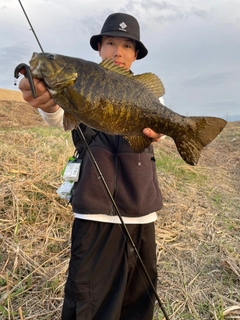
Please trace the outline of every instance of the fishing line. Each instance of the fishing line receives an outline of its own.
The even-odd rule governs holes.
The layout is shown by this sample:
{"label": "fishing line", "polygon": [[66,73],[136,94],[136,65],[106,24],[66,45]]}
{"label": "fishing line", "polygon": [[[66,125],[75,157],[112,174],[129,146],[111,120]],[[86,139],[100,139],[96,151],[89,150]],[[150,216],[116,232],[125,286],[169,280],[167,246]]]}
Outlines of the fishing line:
{"label": "fishing line", "polygon": [[[99,167],[91,151],[83,133],[79,125],[76,129],[90,157],[91,161],[96,169],[99,176],[100,181],[101,180],[114,209],[118,216],[120,220],[123,232],[124,232],[126,238],[130,243],[133,249],[145,275],[158,303],[161,310],[166,320],[170,320],[166,312],[165,308],[164,308],[150,277],[142,259],[129,232],[118,208],[105,180]],[[42,52],[44,52],[42,47],[35,32],[29,19],[20,0],[18,0],[25,15],[32,31],[37,41]],[[26,75],[29,80],[32,81],[32,77],[29,71]]]}
{"label": "fishing line", "polygon": [[42,52],[44,52],[39,40],[38,39],[38,38],[30,21],[24,8],[20,0],[18,0],[23,11],[28,22],[30,26],[30,30],[32,31],[34,35],[36,40],[37,40],[39,46]]}

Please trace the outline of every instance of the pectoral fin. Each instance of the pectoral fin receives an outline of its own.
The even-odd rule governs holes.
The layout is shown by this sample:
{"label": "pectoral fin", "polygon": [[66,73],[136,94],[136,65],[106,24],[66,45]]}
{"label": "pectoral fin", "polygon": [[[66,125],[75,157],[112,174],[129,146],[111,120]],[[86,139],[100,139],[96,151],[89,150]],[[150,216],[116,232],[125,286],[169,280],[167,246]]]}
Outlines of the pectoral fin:
{"label": "pectoral fin", "polygon": [[144,135],[139,135],[141,136],[124,136],[124,137],[128,142],[132,150],[136,153],[141,153],[152,143],[152,139]]}
{"label": "pectoral fin", "polygon": [[77,127],[79,124],[73,116],[69,113],[65,111],[63,117],[63,126],[65,131],[73,130],[73,129],[77,128]]}

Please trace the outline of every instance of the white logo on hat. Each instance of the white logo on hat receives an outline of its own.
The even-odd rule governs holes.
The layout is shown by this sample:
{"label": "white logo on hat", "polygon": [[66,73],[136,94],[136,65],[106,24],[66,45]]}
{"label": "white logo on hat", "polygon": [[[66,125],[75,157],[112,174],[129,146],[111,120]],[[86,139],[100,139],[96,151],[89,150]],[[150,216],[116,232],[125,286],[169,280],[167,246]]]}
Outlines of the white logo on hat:
{"label": "white logo on hat", "polygon": [[125,28],[127,27],[126,23],[124,22],[123,22],[119,24],[120,26],[119,30],[126,32]]}

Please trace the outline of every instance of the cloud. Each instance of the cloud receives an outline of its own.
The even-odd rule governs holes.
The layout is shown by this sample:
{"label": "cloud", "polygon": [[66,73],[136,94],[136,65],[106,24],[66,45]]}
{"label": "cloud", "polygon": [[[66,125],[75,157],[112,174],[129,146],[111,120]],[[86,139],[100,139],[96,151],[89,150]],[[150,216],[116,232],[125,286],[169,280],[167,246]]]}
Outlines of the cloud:
{"label": "cloud", "polygon": [[[240,1],[214,0],[188,0],[184,1],[174,0],[123,0],[119,2],[108,0],[103,2],[96,0],[57,0],[40,0],[34,1],[24,0],[23,4],[43,47],[45,51],[78,57],[88,60],[99,62],[99,55],[90,48],[89,41],[91,36],[100,32],[103,23],[109,14],[116,12],[125,12],[133,15],[138,19],[141,26],[141,39],[149,51],[147,58],[134,62],[133,69],[135,74],[146,72],[155,72],[162,80],[166,89],[165,99],[167,104],[172,106],[174,110],[182,114],[200,114],[225,115],[228,108],[228,114],[235,114],[239,104],[239,90],[240,68],[239,63],[240,41],[239,35],[240,29]],[[0,54],[0,87],[13,89],[13,71],[17,64],[23,62],[28,63],[33,51],[40,51],[37,43],[17,0],[0,0],[0,41],[1,45]]]}
{"label": "cloud", "polygon": [[159,23],[162,23],[170,21],[172,22],[174,21],[185,20],[190,18],[194,16],[203,19],[209,18],[209,12],[203,9],[199,9],[195,7],[188,7],[184,4],[178,1],[158,1],[150,0],[148,1],[142,0],[141,1],[137,0],[131,1],[126,4],[126,8],[131,12],[140,16],[144,16],[148,18],[148,22],[150,18],[151,19]]}
{"label": "cloud", "polygon": [[234,71],[229,71],[227,72],[218,73],[210,74],[200,75],[192,77],[187,80],[184,81],[184,85],[196,87],[207,87],[215,85],[222,84],[230,80],[234,74]]}
{"label": "cloud", "polygon": [[196,7],[192,7],[191,6],[190,11],[192,14],[193,15],[194,15],[202,19],[205,19],[209,17],[209,12],[205,10],[197,9]]}
{"label": "cloud", "polygon": [[0,82],[0,88],[9,88],[14,89],[14,68],[20,63],[28,63],[27,57],[31,56],[30,55],[31,50],[27,43],[26,43],[22,46],[17,45],[1,47],[0,50],[1,63],[0,64],[0,75],[1,73]]}

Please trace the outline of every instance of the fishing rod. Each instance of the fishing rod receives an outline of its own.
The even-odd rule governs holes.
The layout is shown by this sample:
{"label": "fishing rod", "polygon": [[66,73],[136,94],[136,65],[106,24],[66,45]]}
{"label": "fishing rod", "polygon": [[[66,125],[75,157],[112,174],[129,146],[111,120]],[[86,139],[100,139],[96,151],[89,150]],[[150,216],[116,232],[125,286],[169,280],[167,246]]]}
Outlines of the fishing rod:
{"label": "fishing rod", "polygon": [[127,238],[131,245],[139,261],[143,271],[149,283],[157,301],[164,315],[166,320],[170,320],[157,293],[155,286],[154,286],[150,277],[143,261],[139,253],[124,221],[113,197],[104,178],[100,169],[91,151],[83,133],[80,127],[81,126],[77,126],[77,131],[87,150],[90,156],[90,159],[96,169],[107,193],[110,199],[114,209],[118,216],[120,220],[122,228],[126,238]]}
{"label": "fishing rod", "polygon": [[[164,307],[159,297],[155,287],[150,277],[143,261],[128,230],[128,229],[123,219],[115,201],[111,193],[96,160],[91,151],[84,135],[80,126],[80,124],[76,129],[81,140],[82,140],[83,144],[88,152],[90,159],[98,174],[106,191],[115,211],[120,219],[121,225],[126,238],[130,243],[139,261],[143,271],[147,279],[162,312],[165,317],[165,320],[170,320]],[[19,65],[27,71],[25,75],[28,79],[30,84],[31,91],[35,96],[35,90],[32,77],[29,68],[26,64]],[[18,0],[30,26],[33,33],[37,41],[42,52],[44,53],[43,49],[39,41],[30,21],[24,8],[20,0]],[[16,78],[16,71],[15,76]]]}
{"label": "fishing rod", "polygon": [[42,52],[44,52],[40,42],[37,36],[31,23],[23,6],[20,0],[18,0],[23,11],[28,22],[30,26],[30,29],[33,33],[35,37]]}

